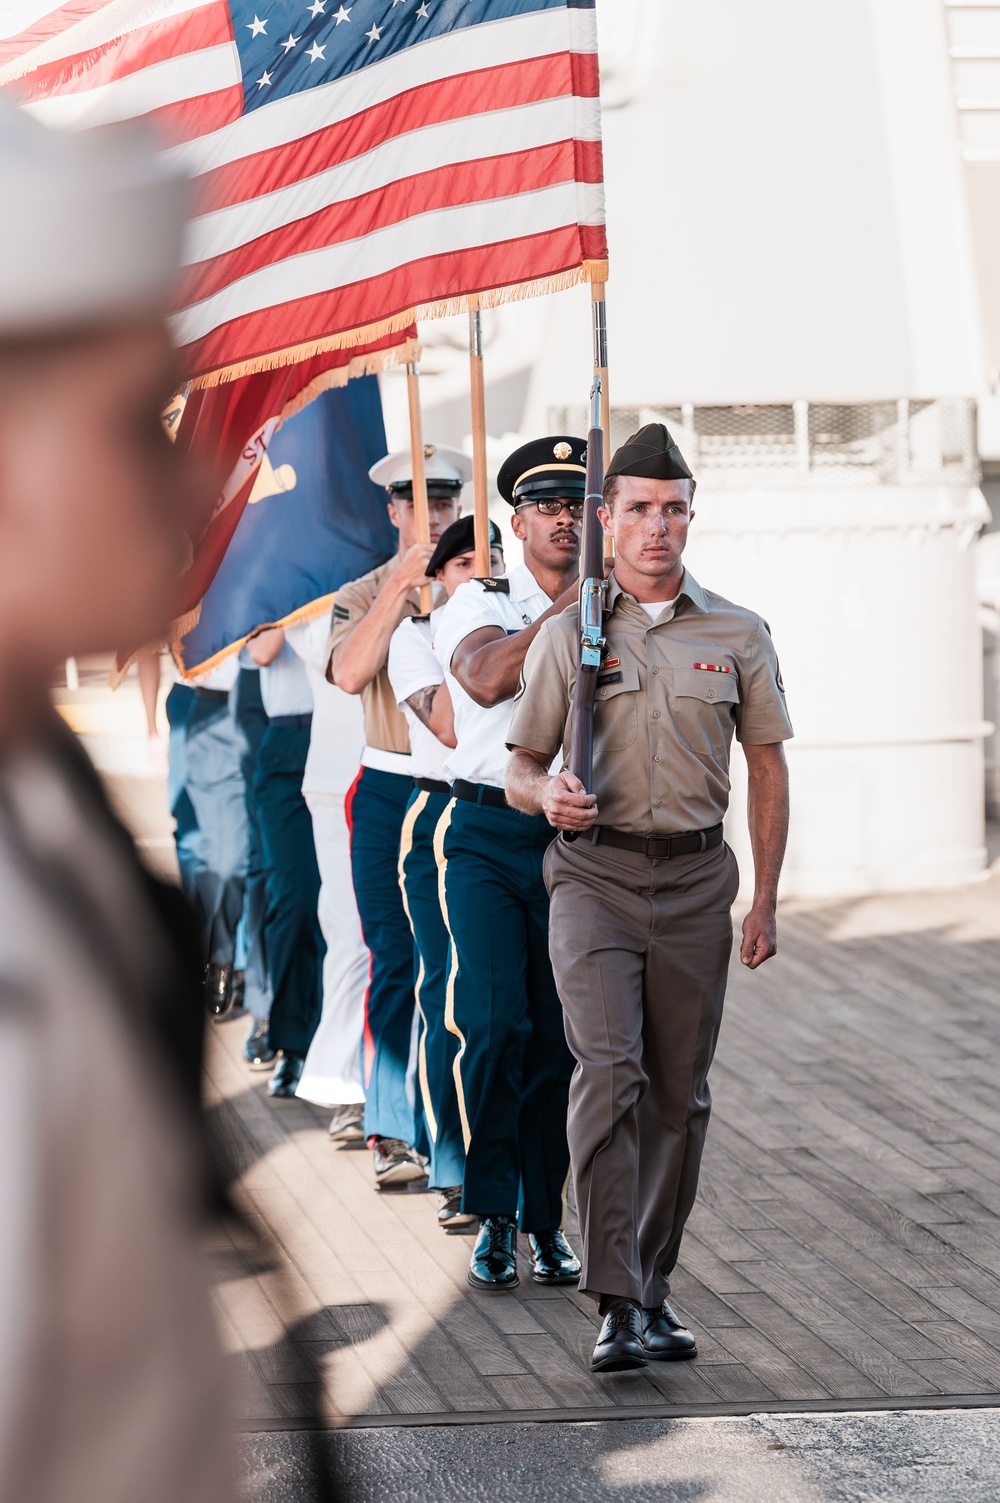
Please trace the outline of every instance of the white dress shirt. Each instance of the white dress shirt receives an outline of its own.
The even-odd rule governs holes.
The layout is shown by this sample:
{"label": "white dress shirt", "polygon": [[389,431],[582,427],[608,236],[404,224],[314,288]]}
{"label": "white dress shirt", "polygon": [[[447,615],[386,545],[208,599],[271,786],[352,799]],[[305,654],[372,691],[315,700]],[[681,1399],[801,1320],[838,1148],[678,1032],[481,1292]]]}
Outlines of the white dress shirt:
{"label": "white dress shirt", "polygon": [[286,641],[280,652],[271,663],[261,669],[260,687],[263,706],[269,718],[284,716],[313,714],[313,697],[303,662]]}
{"label": "white dress shirt", "polygon": [[316,620],[286,628],[286,644],[302,660],[313,699],[313,715],[309,750],[305,767],[302,788],[304,794],[346,795],[358,772],[364,740],[363,708],[360,697],[348,694],[326,680],[325,671],[330,624],[329,615],[325,614]]}
{"label": "white dress shirt", "polygon": [[498,582],[474,580],[461,585],[442,610],[434,640],[434,649],[444,669],[454,708],[457,745],[445,762],[444,775],[450,782],[457,778],[502,788],[509,754],[506,747],[507,731],[511,716],[513,697],[487,709],[474,702],[451,673],[451,660],[460,643],[473,632],[487,626],[499,626],[508,636],[532,624],[554,604],[523,563]]}
{"label": "white dress shirt", "polygon": [[390,641],[388,661],[388,673],[397,704],[407,720],[411,747],[411,770],[414,777],[445,781],[444,765],[450,751],[419,718],[406,701],[418,691],[443,683],[445,675],[433,647],[433,641],[444,607],[433,611],[429,618],[406,617],[396,629]]}

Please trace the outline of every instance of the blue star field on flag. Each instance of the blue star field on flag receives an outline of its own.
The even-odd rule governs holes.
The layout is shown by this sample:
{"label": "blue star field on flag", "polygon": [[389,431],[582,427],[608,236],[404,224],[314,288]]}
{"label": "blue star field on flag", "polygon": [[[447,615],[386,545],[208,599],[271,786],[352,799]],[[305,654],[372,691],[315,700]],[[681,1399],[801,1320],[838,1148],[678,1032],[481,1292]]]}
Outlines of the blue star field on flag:
{"label": "blue star field on flag", "polygon": [[[229,0],[242,71],[245,111],[256,109],[274,99],[328,83],[428,39],[466,27],[545,10],[566,8],[567,0],[349,0],[251,0]],[[591,8],[594,0],[569,0],[571,8]]]}

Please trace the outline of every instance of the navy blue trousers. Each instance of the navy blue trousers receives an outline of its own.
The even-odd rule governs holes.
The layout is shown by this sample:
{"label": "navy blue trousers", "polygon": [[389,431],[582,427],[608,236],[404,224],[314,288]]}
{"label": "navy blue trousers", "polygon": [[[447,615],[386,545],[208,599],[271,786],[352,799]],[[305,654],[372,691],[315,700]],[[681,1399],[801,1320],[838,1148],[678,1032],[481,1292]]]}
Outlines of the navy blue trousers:
{"label": "navy blue trousers", "polygon": [[237,932],[243,909],[247,850],[247,828],[239,736],[226,695],[175,684],[168,695],[166,709],[170,723],[171,801],[182,886],[199,919],[205,963],[233,964]]}
{"label": "navy blue trousers", "polygon": [[402,828],[399,870],[406,906],[419,958],[416,997],[420,1021],[417,1072],[430,1148],[429,1186],[439,1190],[463,1184],[465,1153],[453,1067],[458,1041],[445,1024],[445,1011],[450,962],[450,940],[441,909],[439,891],[439,867],[433,838],[440,818],[450,800],[449,794],[416,789],[410,798]]}
{"label": "navy blue trousers", "polygon": [[168,754],[168,806],[174,821],[174,837],[182,889],[190,901],[197,872],[201,863],[199,853],[200,845],[197,818],[186,785],[186,723],[195,700],[194,687],[179,683],[172,686],[166,698],[165,709],[169,725]]}
{"label": "navy blue trousers", "polygon": [[363,1078],[366,1092],[365,1135],[398,1138],[413,1146],[423,1125],[406,1090],[415,1006],[416,954],[401,892],[398,871],[401,831],[413,783],[409,776],[362,767],[347,797],[345,808],[351,835],[352,874],[364,940],[371,954],[371,977],[366,1005],[363,1041]]}
{"label": "navy blue trousers", "polygon": [[246,953],[245,964],[245,1008],[258,1020],[267,1020],[272,998],[266,951],[265,928],[267,909],[267,882],[254,781],[259,748],[268,724],[268,717],[263,707],[259,670],[240,669],[234,690],[234,717],[241,739],[240,761],[244,779],[247,826],[247,862],[245,880],[243,923]]}
{"label": "navy blue trousers", "polygon": [[268,1027],[271,1046],[289,1053],[305,1055],[320,1018],[322,999],[322,966],[326,948],[318,920],[320,877],[315,851],[311,818],[300,788],[309,747],[311,715],[271,717],[258,750],[254,786],[267,879],[267,905],[265,937],[273,997]]}
{"label": "navy blue trousers", "polygon": [[453,954],[446,1019],[458,1042],[455,1077],[466,1148],[463,1208],[475,1214],[518,1214],[522,1231],[541,1231],[562,1226],[569,1164],[566,1128],[569,1083],[575,1064],[566,1043],[563,1018],[548,953],[548,898],[542,875],[543,857],[555,833],[544,818],[456,800],[442,814],[436,842],[444,860],[445,918],[452,938]]}

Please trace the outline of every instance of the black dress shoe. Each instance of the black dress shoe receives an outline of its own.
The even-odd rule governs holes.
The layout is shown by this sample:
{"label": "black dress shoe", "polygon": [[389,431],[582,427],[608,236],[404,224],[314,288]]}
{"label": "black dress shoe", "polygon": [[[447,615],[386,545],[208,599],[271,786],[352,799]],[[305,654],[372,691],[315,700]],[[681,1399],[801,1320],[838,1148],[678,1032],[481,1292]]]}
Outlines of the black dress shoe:
{"label": "black dress shoe", "polygon": [[269,1096],[281,1098],[294,1098],[297,1085],[301,1077],[304,1063],[304,1056],[283,1051],[268,1084],[267,1088]]}
{"label": "black dress shoe", "polygon": [[508,1215],[484,1217],[474,1246],[467,1281],[473,1288],[486,1291],[499,1291],[513,1289],[519,1284],[516,1261],[517,1232],[516,1219]]}
{"label": "black dress shoe", "polygon": [[460,1185],[446,1188],[439,1192],[439,1208],[437,1214],[438,1223],[446,1233],[458,1233],[470,1231],[474,1227],[478,1226],[479,1218],[473,1214],[462,1210],[463,1187]]}
{"label": "black dress shoe", "polygon": [[581,1271],[581,1263],[560,1229],[529,1233],[529,1244],[532,1255],[532,1280],[541,1284],[553,1285],[579,1282]]}
{"label": "black dress shoe", "polygon": [[233,1005],[232,979],[233,965],[212,963],[206,966],[204,980],[204,994],[206,1009],[210,1018],[219,1022],[231,1012]]}
{"label": "black dress shoe", "polygon": [[647,1365],[647,1354],[643,1342],[641,1313],[636,1306],[624,1301],[610,1308],[604,1319],[599,1337],[591,1359],[591,1369],[596,1372],[615,1372],[640,1368]]}
{"label": "black dress shoe", "polygon": [[231,991],[233,1011],[243,1010],[245,997],[245,971],[241,969],[234,969],[232,973]]}
{"label": "black dress shoe", "polygon": [[269,1045],[267,1021],[255,1018],[252,1022],[251,1030],[243,1046],[243,1056],[252,1070],[266,1070],[271,1068],[277,1056],[277,1052]]}
{"label": "black dress shoe", "polygon": [[648,1359],[657,1361],[686,1360],[697,1356],[696,1342],[692,1333],[684,1327],[665,1300],[660,1307],[651,1309],[642,1308],[642,1328],[644,1348]]}

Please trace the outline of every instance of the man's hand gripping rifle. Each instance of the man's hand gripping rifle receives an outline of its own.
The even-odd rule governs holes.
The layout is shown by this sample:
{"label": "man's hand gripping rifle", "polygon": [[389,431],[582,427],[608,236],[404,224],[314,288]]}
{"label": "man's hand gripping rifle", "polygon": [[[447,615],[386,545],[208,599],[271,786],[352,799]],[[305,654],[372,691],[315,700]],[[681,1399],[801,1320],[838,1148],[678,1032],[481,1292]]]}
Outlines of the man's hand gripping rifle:
{"label": "man's hand gripping rifle", "polygon": [[[593,727],[597,682],[606,647],[603,631],[603,612],[607,585],[604,572],[604,536],[597,514],[602,498],[604,478],[604,434],[601,425],[601,378],[595,375],[591,396],[592,410],[587,450],[586,493],[581,546],[580,626],[581,630],[581,658],[572,701],[569,769],[581,782],[588,793],[593,790]],[[574,832],[564,832],[565,840],[576,839]]]}

